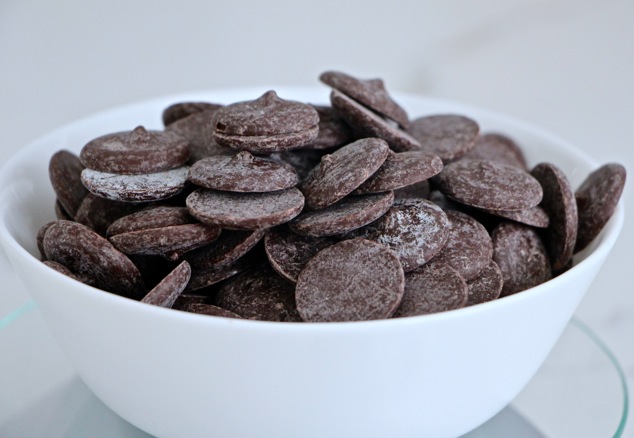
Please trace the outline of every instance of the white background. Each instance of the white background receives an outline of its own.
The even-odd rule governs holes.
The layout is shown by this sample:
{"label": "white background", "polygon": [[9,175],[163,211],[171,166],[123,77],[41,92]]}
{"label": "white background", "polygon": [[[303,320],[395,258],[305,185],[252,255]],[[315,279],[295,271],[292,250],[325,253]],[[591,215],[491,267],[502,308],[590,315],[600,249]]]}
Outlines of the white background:
{"label": "white background", "polygon": [[[456,99],[516,116],[564,137],[600,162],[617,161],[634,170],[634,2],[606,0],[420,1],[364,1],[324,0],[318,2],[241,0],[228,2],[178,1],[155,1],[1,0],[0,5],[0,164],[31,140],[63,124],[111,106],[160,95],[207,88],[268,84],[320,85],[316,77],[326,69],[339,69],[363,78],[382,77],[389,89]],[[616,354],[634,387],[634,294],[630,280],[634,242],[632,190],[628,186],[625,193],[627,211],[624,231],[607,263],[576,314],[596,331]],[[592,366],[588,366],[588,380],[593,378]]]}

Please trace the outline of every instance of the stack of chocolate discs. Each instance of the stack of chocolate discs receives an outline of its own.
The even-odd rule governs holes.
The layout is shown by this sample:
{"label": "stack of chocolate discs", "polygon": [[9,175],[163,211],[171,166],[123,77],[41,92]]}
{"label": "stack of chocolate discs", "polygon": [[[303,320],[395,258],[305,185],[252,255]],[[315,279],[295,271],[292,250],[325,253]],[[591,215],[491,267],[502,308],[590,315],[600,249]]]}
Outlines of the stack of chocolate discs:
{"label": "stack of chocolate discs", "polygon": [[175,134],[162,131],[149,131],[139,125],[134,131],[113,133],[96,138],[85,145],[80,154],[81,163],[86,167],[81,174],[81,179],[84,185],[91,193],[110,200],[130,202],[144,202],[161,200],[169,198],[180,192],[185,186],[188,168],[185,164],[191,155],[187,142]]}
{"label": "stack of chocolate discs", "polygon": [[36,238],[46,265],[87,284],[151,304],[208,315],[276,321],[299,322],[351,321],[424,315],[482,303],[532,288],[571,268],[573,254],[582,250],[597,236],[615,210],[625,182],[625,168],[615,163],[604,165],[588,176],[575,193],[562,170],[547,161],[529,168],[518,144],[500,133],[481,132],[477,122],[460,114],[426,114],[412,120],[387,92],[381,79],[360,80],[344,73],[328,71],[319,78],[332,88],[330,107],[284,100],[271,90],[257,98],[224,106],[206,102],[179,102],[163,111],[164,131],[148,131],[143,128],[102,136],[86,144],[79,158],[66,150],[53,155],[48,169],[57,198],[56,209],[59,220],[43,225]]}

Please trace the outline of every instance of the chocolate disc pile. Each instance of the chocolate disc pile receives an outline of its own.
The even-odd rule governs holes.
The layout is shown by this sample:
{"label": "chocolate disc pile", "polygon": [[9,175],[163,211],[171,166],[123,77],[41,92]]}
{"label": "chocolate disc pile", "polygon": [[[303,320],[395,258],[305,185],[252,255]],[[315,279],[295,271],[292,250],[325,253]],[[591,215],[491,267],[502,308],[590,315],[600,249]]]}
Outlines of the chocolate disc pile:
{"label": "chocolate disc pile", "polygon": [[44,264],[76,280],[141,302],[212,316],[293,322],[357,321],[423,315],[486,302],[536,286],[571,268],[573,254],[584,249],[600,232],[614,212],[625,183],[625,168],[612,162],[594,171],[575,192],[559,167],[546,161],[529,170],[520,147],[510,137],[497,133],[481,133],[477,121],[461,114],[433,114],[413,119],[393,100],[380,79],[362,80],[340,72],[324,72],[319,79],[332,88],[331,107],[281,99],[273,90],[251,100],[224,106],[209,102],[178,102],[163,110],[164,131],[150,131],[141,126],[127,132],[108,133],[85,144],[79,156],[63,150],[50,159],[49,174],[57,198],[55,208],[58,220],[43,225],[36,238]]}

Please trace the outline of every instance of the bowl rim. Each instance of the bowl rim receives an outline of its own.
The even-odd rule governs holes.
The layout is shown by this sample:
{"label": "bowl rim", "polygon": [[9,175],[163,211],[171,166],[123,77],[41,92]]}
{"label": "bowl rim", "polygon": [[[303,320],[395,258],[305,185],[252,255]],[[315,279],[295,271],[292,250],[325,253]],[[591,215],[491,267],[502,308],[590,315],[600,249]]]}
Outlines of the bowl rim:
{"label": "bowl rim", "polygon": [[[6,211],[0,218],[0,242],[29,263],[36,269],[43,268],[44,275],[51,275],[63,284],[86,293],[94,294],[96,299],[117,305],[137,307],[136,311],[150,315],[199,324],[229,324],[247,329],[253,327],[275,331],[303,332],[317,330],[321,331],[366,330],[370,327],[398,327],[447,321],[465,316],[489,311],[523,301],[532,296],[551,292],[550,289],[566,281],[586,265],[607,255],[616,241],[624,223],[624,204],[621,198],[613,215],[604,228],[590,253],[569,270],[542,284],[515,294],[472,306],[425,315],[365,321],[284,323],[278,322],[228,318],[211,318],[207,316],[143,303],[81,283],[47,267],[16,240],[6,224]],[[219,96],[218,102],[231,103],[237,101],[227,98],[232,95],[245,95],[258,96],[268,90],[275,90],[283,98],[306,94],[314,95],[323,94],[323,99],[327,98],[328,89],[323,90],[314,86],[279,86],[264,85],[260,86],[207,89],[166,95],[149,99],[144,99],[98,111],[63,125],[33,140],[10,157],[0,169],[0,211],[6,210],[7,200],[4,194],[9,186],[6,182],[11,169],[62,133],[75,131],[80,127],[121,112],[130,112],[151,106],[164,109],[172,103],[207,99],[207,96]],[[489,118],[542,138],[549,143],[553,143],[593,169],[600,165],[587,154],[564,139],[537,126],[514,117],[459,101],[412,93],[391,92],[397,102],[417,101],[436,107],[455,108]]]}

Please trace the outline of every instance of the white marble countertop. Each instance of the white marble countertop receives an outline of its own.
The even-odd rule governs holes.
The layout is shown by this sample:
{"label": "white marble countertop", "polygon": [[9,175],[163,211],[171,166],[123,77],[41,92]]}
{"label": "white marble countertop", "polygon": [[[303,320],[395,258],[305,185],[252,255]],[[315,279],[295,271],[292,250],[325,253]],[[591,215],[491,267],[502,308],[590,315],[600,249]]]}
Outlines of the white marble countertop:
{"label": "white marble countertop", "polygon": [[[242,0],[220,4],[215,2],[123,1],[85,2],[33,0],[26,2],[8,0],[0,3],[0,165],[31,140],[63,124],[111,106],[160,95],[207,88],[267,84],[316,85],[320,71],[337,68],[360,77],[383,77],[389,89],[456,99],[515,116],[542,127],[572,142],[600,162],[617,161],[634,170],[634,80],[634,3],[628,0],[596,2],[589,0],[532,1],[528,0],[467,2],[458,0],[417,2],[401,0],[391,2],[326,0],[309,4],[277,0],[266,2]],[[625,187],[626,220],[624,229],[609,259],[575,315],[592,329],[612,350],[634,386],[634,296],[627,275],[633,264],[628,248],[634,246],[634,202],[631,187]],[[0,290],[0,319],[28,300],[2,254],[0,270],[4,290]],[[45,384],[46,376],[37,377],[38,365],[32,363],[34,379],[26,382],[1,379],[0,411],[17,410],[21,385]],[[588,380],[600,379],[600,371],[587,362]],[[552,367],[552,387],[565,370]],[[63,370],[58,378],[65,379],[66,365],[50,363],[51,369]],[[621,400],[607,401],[606,411],[617,409]],[[630,423],[623,436],[634,436],[634,427]],[[608,421],[598,411],[596,421]]]}

